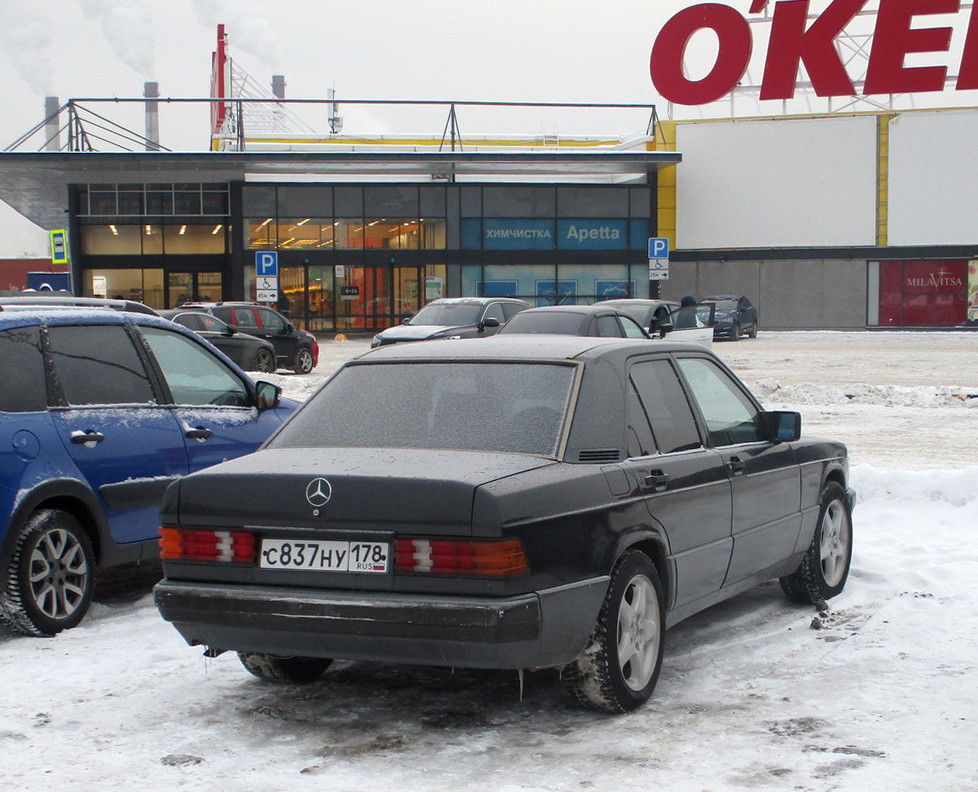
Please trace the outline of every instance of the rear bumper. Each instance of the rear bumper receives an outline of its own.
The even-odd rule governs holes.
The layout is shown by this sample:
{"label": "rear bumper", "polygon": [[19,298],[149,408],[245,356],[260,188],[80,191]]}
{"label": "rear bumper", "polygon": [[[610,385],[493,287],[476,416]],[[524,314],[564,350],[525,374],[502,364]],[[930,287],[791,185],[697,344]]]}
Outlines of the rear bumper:
{"label": "rear bumper", "polygon": [[162,581],[155,589],[155,602],[164,619],[171,622],[190,645],[203,645],[217,651],[231,650],[341,659],[479,668],[534,668],[567,664],[579,654],[593,628],[609,583],[607,576],[505,599],[384,593],[326,592],[293,589]]}

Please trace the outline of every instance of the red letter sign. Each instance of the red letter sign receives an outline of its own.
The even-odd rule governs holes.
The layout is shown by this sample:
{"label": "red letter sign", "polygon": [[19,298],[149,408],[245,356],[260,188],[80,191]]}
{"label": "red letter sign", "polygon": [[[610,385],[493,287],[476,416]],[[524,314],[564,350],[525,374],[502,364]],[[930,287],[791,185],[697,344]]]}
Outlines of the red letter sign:
{"label": "red letter sign", "polygon": [[835,0],[806,31],[809,0],[792,0],[777,3],[774,12],[760,99],[791,99],[794,94],[800,61],[804,63],[816,94],[820,96],[851,96],[856,92],[834,46],[835,39],[866,3],[866,0]]}
{"label": "red letter sign", "polygon": [[947,70],[946,66],[933,66],[909,68],[904,66],[905,56],[910,53],[945,52],[949,49],[952,31],[950,27],[911,29],[913,17],[920,15],[958,13],[961,0],[881,0],[864,89],[864,95],[943,91]]}
{"label": "red letter sign", "polygon": [[[748,24],[740,13],[728,6],[714,3],[704,3],[684,9],[669,20],[660,32],[653,46],[650,61],[650,71],[653,83],[660,94],[669,101],[690,105],[706,104],[721,98],[735,87],[746,71],[751,56],[752,39]],[[719,40],[719,50],[716,62],[708,75],[699,81],[691,81],[684,75],[683,65],[686,48],[693,35],[701,29],[713,29]]]}

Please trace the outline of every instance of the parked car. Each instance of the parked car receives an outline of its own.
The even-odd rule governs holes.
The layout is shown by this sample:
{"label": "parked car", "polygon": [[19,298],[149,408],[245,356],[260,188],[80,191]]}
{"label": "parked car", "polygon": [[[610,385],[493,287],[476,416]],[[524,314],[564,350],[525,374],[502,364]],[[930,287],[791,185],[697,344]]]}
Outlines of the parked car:
{"label": "parked car", "polygon": [[240,302],[218,302],[214,303],[188,303],[180,307],[184,310],[203,311],[214,315],[237,330],[269,341],[275,349],[277,368],[290,368],[298,374],[308,374],[318,365],[319,347],[316,337],[307,331],[298,328],[278,311],[258,303]]}
{"label": "parked car", "polygon": [[673,340],[699,344],[708,348],[712,348],[714,319],[712,305],[706,304],[692,307],[692,321],[684,321],[687,313],[678,302],[662,300],[633,298],[602,301],[601,305],[611,307],[629,315],[645,329],[652,338],[669,336]]}
{"label": "parked car", "polygon": [[0,618],[22,634],[49,635],[77,625],[91,604],[95,573],[133,562],[158,563],[158,510],[166,486],[181,475],[255,450],[297,405],[272,384],[254,381],[191,331],[153,315],[86,307],[43,307],[2,303],[0,310],[0,443],[4,451],[0,458]]}
{"label": "parked car", "polygon": [[277,369],[275,349],[271,342],[253,335],[242,332],[213,315],[202,311],[178,309],[159,311],[161,316],[189,328],[207,340],[229,357],[244,370],[271,373]]}
{"label": "parked car", "polygon": [[161,509],[164,579],[155,588],[156,605],[190,645],[203,645],[210,656],[235,649],[247,671],[271,681],[312,681],[336,659],[522,670],[557,666],[575,702],[610,713],[631,710],[649,699],[658,678],[666,628],[724,599],[776,577],[789,598],[810,604],[838,595],[846,582],[851,556],[851,491],[846,446],[828,440],[801,440],[798,413],[767,412],[711,351],[663,341],[501,334],[492,339],[398,345],[375,350],[345,364],[258,453],[183,478],[169,487]]}
{"label": "parked car", "polygon": [[531,307],[527,302],[513,298],[494,298],[463,297],[459,298],[439,298],[429,303],[416,314],[399,325],[384,330],[374,336],[371,346],[376,347],[394,343],[442,338],[488,337],[494,334],[516,314]]}
{"label": "parked car", "polygon": [[560,334],[597,337],[638,338],[650,338],[649,334],[629,315],[612,307],[608,307],[604,301],[591,305],[565,305],[543,306],[526,310],[515,317],[499,332],[507,334]]}
{"label": "parked car", "polygon": [[738,340],[745,334],[752,338],[756,338],[759,327],[758,312],[747,297],[734,295],[718,295],[704,298],[699,303],[715,305],[715,312],[714,339]]}

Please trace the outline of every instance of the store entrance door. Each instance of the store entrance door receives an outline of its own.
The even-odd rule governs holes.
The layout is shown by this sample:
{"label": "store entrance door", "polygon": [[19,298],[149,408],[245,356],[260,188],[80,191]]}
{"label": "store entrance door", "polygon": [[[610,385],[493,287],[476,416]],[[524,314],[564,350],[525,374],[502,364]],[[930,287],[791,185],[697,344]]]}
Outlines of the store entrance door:
{"label": "store entrance door", "polygon": [[383,329],[400,322],[403,317],[411,315],[419,310],[421,297],[419,287],[421,276],[421,268],[417,266],[399,267],[389,265],[375,268],[340,266],[335,267],[336,328],[355,331]]}
{"label": "store entrance door", "polygon": [[218,272],[189,272],[171,271],[167,273],[165,303],[167,308],[179,307],[188,302],[214,302],[222,300],[222,274]]}

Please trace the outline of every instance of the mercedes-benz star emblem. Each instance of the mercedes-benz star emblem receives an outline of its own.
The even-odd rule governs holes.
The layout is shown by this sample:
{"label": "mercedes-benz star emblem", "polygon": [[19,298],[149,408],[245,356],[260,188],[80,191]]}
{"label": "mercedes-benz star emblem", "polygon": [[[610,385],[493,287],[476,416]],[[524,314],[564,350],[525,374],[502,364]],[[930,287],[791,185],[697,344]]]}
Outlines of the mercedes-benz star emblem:
{"label": "mercedes-benz star emblem", "polygon": [[331,485],[325,478],[315,478],[307,486],[305,493],[308,502],[315,508],[319,508],[327,504],[331,497]]}

